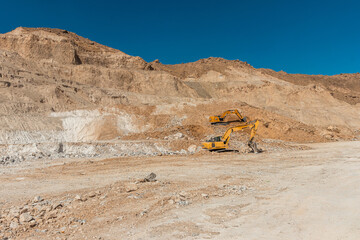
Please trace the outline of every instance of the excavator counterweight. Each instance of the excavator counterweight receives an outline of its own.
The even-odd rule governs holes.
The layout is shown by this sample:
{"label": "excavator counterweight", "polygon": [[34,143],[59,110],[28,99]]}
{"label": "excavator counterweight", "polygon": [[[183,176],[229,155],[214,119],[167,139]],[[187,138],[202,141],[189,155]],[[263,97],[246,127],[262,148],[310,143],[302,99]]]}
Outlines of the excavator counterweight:
{"label": "excavator counterweight", "polygon": [[245,122],[247,121],[246,117],[243,117],[237,109],[233,110],[229,110],[225,111],[222,115],[214,116],[210,116],[209,119],[210,123],[213,124],[227,124],[230,122],[225,122],[225,117],[229,114],[236,114],[234,115],[238,116],[240,122]]}

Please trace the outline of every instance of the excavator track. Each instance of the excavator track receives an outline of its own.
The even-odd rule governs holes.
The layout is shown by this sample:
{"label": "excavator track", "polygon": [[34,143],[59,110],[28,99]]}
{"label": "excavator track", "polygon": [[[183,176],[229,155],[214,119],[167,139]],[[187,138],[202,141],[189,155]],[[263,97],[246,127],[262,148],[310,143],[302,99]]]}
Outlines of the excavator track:
{"label": "excavator track", "polygon": [[239,151],[240,150],[232,149],[218,149],[216,150],[210,150],[210,152],[215,152],[219,153],[228,152],[233,152],[238,153]]}

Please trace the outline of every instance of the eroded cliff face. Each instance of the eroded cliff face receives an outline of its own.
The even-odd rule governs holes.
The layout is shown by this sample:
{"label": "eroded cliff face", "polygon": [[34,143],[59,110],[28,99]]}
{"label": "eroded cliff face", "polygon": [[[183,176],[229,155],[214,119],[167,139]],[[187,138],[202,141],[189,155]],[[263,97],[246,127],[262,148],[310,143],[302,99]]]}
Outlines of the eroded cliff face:
{"label": "eroded cliff face", "polygon": [[258,133],[260,139],[274,139],[301,142],[352,139],[360,133],[359,74],[346,74],[335,76],[314,76],[290,74],[263,69],[256,69],[245,62],[213,58],[204,59],[191,63],[172,65],[165,65],[157,61],[148,63],[139,57],[130,56],[120,51],[97,43],[64,30],[40,28],[20,28],[0,36],[0,144],[26,144],[63,143],[124,140],[142,141],[148,139],[153,139],[161,144],[165,137],[181,132],[188,138],[172,148],[179,150],[186,149],[191,144],[197,144],[212,134],[221,134],[225,129],[215,129],[209,126],[207,118],[211,115],[217,115],[228,109],[237,108],[252,119],[259,118],[261,123]]}

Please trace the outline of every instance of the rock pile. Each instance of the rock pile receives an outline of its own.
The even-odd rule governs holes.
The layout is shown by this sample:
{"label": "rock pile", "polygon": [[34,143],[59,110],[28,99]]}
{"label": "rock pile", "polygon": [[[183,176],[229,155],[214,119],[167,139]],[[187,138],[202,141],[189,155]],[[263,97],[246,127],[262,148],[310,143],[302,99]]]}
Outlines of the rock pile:
{"label": "rock pile", "polygon": [[64,232],[66,228],[71,226],[73,227],[78,224],[82,225],[86,223],[86,220],[74,218],[69,216],[69,211],[72,207],[72,205],[78,201],[85,201],[90,198],[100,195],[100,192],[90,192],[89,194],[73,198],[67,198],[63,200],[46,200],[39,196],[34,197],[32,201],[27,201],[23,206],[13,206],[7,209],[2,210],[0,214],[0,239],[15,237],[20,234],[29,231],[30,229],[34,229],[38,232],[47,232],[52,226],[56,228],[65,222],[67,226],[62,230]]}

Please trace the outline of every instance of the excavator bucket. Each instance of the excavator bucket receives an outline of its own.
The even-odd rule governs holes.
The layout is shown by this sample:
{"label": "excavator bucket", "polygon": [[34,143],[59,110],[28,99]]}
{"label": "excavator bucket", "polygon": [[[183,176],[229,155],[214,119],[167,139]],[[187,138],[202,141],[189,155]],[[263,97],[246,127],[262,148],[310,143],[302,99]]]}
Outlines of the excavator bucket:
{"label": "excavator bucket", "polygon": [[252,142],[248,142],[248,146],[249,146],[251,150],[250,152],[256,153],[260,153],[264,151],[263,150],[258,148],[257,145],[257,143],[255,142],[250,141]]}

